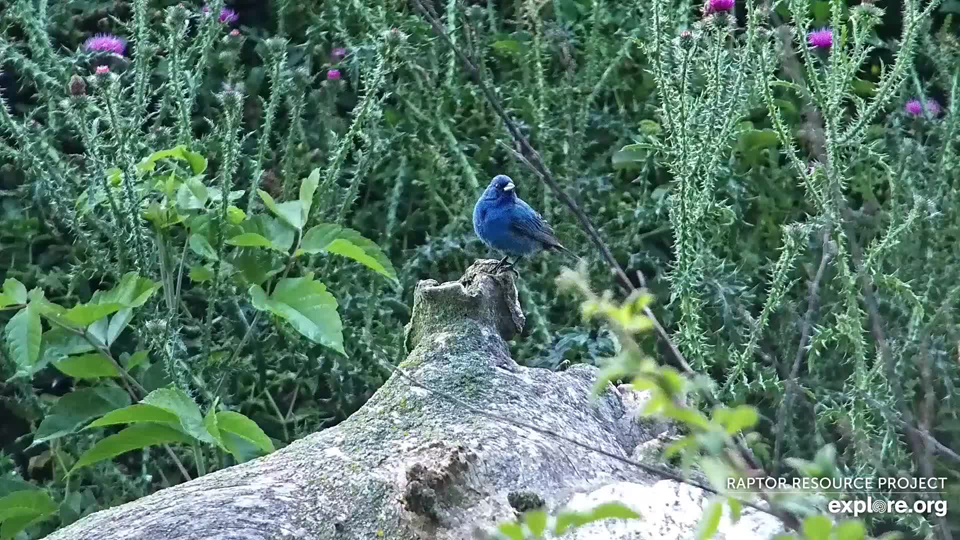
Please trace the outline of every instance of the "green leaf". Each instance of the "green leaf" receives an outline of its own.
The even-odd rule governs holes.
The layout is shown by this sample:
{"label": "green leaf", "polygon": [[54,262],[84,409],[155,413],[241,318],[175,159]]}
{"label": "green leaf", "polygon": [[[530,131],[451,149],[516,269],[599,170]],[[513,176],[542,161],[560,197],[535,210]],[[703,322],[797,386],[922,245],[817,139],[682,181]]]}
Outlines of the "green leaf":
{"label": "green leaf", "polygon": [[861,520],[853,519],[842,521],[833,528],[833,538],[836,540],[862,540],[866,538],[866,530],[864,524]]}
{"label": "green leaf", "polygon": [[156,162],[162,159],[171,158],[188,162],[194,175],[198,175],[205,171],[207,164],[206,159],[201,155],[187,150],[185,145],[179,145],[173,148],[157,151],[152,154],[140,162],[137,167],[140,172],[149,172],[155,170]]}
{"label": "green leaf", "polygon": [[522,42],[515,40],[500,40],[494,42],[492,46],[495,50],[510,53],[521,54],[530,49],[529,46],[522,43]]}
{"label": "green leaf", "polygon": [[263,311],[268,311],[288,321],[296,330],[309,339],[344,354],[342,328],[342,323],[337,309],[338,305],[336,299],[326,289],[325,284],[314,280],[312,272],[300,278],[286,278],[279,281],[274,291],[269,298],[259,285],[252,285],[249,290],[254,308]]}
{"label": "green leaf", "polygon": [[23,490],[15,492],[0,499],[0,522],[15,516],[30,515],[40,515],[52,513],[57,509],[55,503],[46,491],[34,489],[29,490]]}
{"label": "green leaf", "polygon": [[154,406],[165,410],[175,415],[178,419],[183,432],[203,442],[214,443],[215,441],[209,432],[205,428],[201,412],[194,400],[180,389],[162,388],[152,392],[143,399],[140,403]]}
{"label": "green leaf", "polygon": [[227,244],[242,247],[263,247],[280,250],[269,240],[261,235],[256,233],[244,233],[227,240]]}
{"label": "green leaf", "polygon": [[299,198],[302,209],[302,223],[307,223],[316,190],[319,184],[320,172],[320,168],[315,168],[306,179],[302,181],[300,189]]}
{"label": "green leaf", "polygon": [[112,314],[123,308],[123,305],[118,303],[106,303],[102,304],[90,303],[77,305],[65,311],[58,319],[72,326],[80,328],[84,328],[108,315]]}
{"label": "green leaf", "polygon": [[179,430],[180,421],[176,414],[156,406],[139,403],[124,408],[113,411],[88,425],[85,429],[121,424],[133,424],[143,422],[152,422],[164,424]]}
{"label": "green leaf", "polygon": [[80,379],[87,379],[103,377],[118,377],[121,375],[114,364],[105,355],[98,353],[92,353],[76,356],[69,356],[59,361],[54,364],[57,369],[69,376]]}
{"label": "green leaf", "polygon": [[747,129],[742,132],[740,136],[740,141],[741,149],[745,151],[750,151],[768,147],[775,147],[779,145],[779,137],[776,131],[772,129]]}
{"label": "green leaf", "polygon": [[527,526],[534,535],[538,537],[541,537],[545,531],[547,523],[547,514],[543,511],[529,511],[524,514],[523,518]]}
{"label": "green leaf", "polygon": [[742,505],[740,501],[732,497],[728,497],[727,501],[731,511],[731,522],[735,524],[739,521],[742,513]]}
{"label": "green leaf", "polygon": [[304,224],[302,203],[298,200],[281,203],[276,203],[272,197],[266,192],[262,190],[257,191],[266,206],[276,216],[291,226],[298,230],[302,229]]}
{"label": "green leaf", "polygon": [[45,490],[21,490],[0,498],[0,521],[2,525],[0,529],[0,539],[6,540],[14,538],[17,534],[33,523],[53,515],[57,510],[57,505]]}
{"label": "green leaf", "polygon": [[612,165],[615,170],[619,170],[636,167],[636,163],[645,161],[648,157],[648,153],[646,145],[636,144],[625,146],[620,150],[615,153],[612,157]]}
{"label": "green leaf", "polygon": [[524,533],[522,528],[519,524],[511,522],[499,524],[497,528],[498,532],[506,536],[511,540],[524,540]]}
{"label": "green leaf", "polygon": [[207,187],[196,177],[190,177],[183,183],[190,191],[190,192],[197,200],[202,207],[209,199],[209,193]]}
{"label": "green leaf", "polygon": [[[216,412],[216,426],[221,434],[233,434],[253,444],[264,453],[269,453],[274,451],[274,445],[270,439],[254,421],[242,414],[230,411]],[[224,441],[227,448],[232,454],[236,455],[226,437]]]}
{"label": "green leaf", "polygon": [[734,434],[744,429],[753,427],[759,419],[756,409],[747,405],[740,405],[735,408],[730,410],[723,422],[728,433]]}
{"label": "green leaf", "polygon": [[820,515],[816,515],[808,518],[802,523],[802,530],[807,540],[829,540],[830,532],[832,528],[832,523],[826,516]]}
{"label": "green leaf", "polygon": [[107,330],[105,343],[108,347],[112,345],[133,318],[133,312],[131,308],[126,308],[121,310],[120,310],[111,318],[109,326]]}
{"label": "green leaf", "polygon": [[190,273],[189,271],[188,276],[193,282],[203,282],[211,279],[215,276],[213,270],[205,266],[198,266],[191,267]]}
{"label": "green leaf", "polygon": [[562,535],[570,529],[575,528],[596,521],[613,518],[620,519],[630,519],[642,517],[628,507],[620,503],[604,503],[586,512],[562,512],[558,514],[556,524],[554,529],[557,535]]}
{"label": "green leaf", "polygon": [[162,285],[147,278],[142,278],[135,272],[128,272],[121,279],[120,283],[112,289],[105,292],[97,291],[93,296],[91,303],[95,302],[103,304],[118,303],[128,308],[141,307]]}
{"label": "green leaf", "polygon": [[708,540],[714,536],[718,530],[723,513],[723,498],[714,497],[702,515],[698,529],[697,536],[697,540]]}
{"label": "green leaf", "polygon": [[42,328],[39,309],[34,302],[30,302],[27,306],[15,314],[8,322],[5,328],[8,347],[19,370],[30,372],[32,367],[36,364],[40,357],[40,352],[42,332]]}
{"label": "green leaf", "polygon": [[13,304],[26,304],[28,300],[27,289],[21,282],[13,278],[7,278],[3,284],[3,292],[0,296],[0,308]]}
{"label": "green leaf", "polygon": [[214,249],[209,242],[206,237],[199,234],[192,234],[189,238],[189,248],[197,254],[209,260],[218,260],[218,257]]}
{"label": "green leaf", "polygon": [[204,418],[204,426],[214,439],[219,447],[225,451],[229,451],[224,444],[224,437],[220,430],[217,419],[216,408],[220,398],[216,398]]}
{"label": "green leaf", "polygon": [[77,431],[88,421],[130,404],[129,395],[123,389],[113,386],[99,386],[91,388],[81,389],[67,394],[59,399],[44,418],[34,435],[32,447]]}
{"label": "green leaf", "polygon": [[357,231],[332,224],[322,224],[311,228],[304,235],[301,247],[306,253],[314,254],[324,252],[337,254],[357,261],[389,279],[393,284],[398,286],[399,282],[394,268],[391,262],[376,243],[364,237]]}
{"label": "green leaf", "polygon": [[201,175],[207,169],[207,160],[200,154],[184,149],[183,155],[190,165],[193,175]]}
{"label": "green leaf", "polygon": [[78,460],[68,474],[72,473],[80,468],[103,460],[112,458],[129,451],[159,444],[178,443],[189,444],[193,442],[191,438],[177,430],[165,425],[154,423],[141,423],[129,426],[116,434],[105,438],[96,443],[92,448],[80,456]]}

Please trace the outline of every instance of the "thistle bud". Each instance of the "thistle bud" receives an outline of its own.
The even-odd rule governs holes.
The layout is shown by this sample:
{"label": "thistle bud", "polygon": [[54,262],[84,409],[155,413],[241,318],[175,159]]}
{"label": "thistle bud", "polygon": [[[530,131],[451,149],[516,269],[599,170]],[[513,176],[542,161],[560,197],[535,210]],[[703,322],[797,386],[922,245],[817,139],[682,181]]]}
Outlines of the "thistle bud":
{"label": "thistle bud", "polygon": [[70,79],[68,86],[68,90],[70,95],[75,96],[82,96],[86,94],[87,85],[83,78],[78,75],[74,74]]}

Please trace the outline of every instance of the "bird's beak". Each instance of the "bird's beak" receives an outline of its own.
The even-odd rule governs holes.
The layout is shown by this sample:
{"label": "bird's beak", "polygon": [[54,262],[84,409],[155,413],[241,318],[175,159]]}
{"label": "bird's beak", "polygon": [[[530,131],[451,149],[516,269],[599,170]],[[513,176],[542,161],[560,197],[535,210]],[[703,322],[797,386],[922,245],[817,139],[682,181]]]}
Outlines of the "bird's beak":
{"label": "bird's beak", "polygon": [[510,182],[502,189],[507,192],[514,190],[515,186],[516,185],[512,182]]}

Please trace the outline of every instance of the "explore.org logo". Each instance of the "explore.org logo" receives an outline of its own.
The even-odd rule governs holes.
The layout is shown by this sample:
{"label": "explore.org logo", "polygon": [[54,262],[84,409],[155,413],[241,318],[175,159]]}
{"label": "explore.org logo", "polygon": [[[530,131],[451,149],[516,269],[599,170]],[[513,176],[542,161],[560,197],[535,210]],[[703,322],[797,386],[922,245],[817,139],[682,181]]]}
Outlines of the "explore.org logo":
{"label": "explore.org logo", "polygon": [[945,517],[947,513],[947,500],[925,500],[919,499],[911,503],[903,500],[887,501],[867,496],[866,499],[836,500],[828,501],[827,510],[832,513],[850,514],[855,517],[861,514],[905,514],[909,513],[922,514],[932,514],[938,517]]}

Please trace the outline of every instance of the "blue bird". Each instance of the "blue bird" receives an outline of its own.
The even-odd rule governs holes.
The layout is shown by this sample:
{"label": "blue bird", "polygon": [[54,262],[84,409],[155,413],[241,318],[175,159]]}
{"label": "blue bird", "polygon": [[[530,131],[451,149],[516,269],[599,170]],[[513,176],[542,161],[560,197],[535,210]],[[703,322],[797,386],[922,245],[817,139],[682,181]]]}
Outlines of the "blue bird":
{"label": "blue bird", "polygon": [[[512,269],[523,256],[532,255],[542,250],[558,250],[572,254],[558,241],[553,230],[544,220],[542,216],[516,195],[515,186],[510,177],[503,175],[496,175],[474,206],[473,223],[475,232],[485,245],[506,255],[492,271],[495,272],[504,266]],[[507,262],[509,256],[516,257],[512,263]]]}

